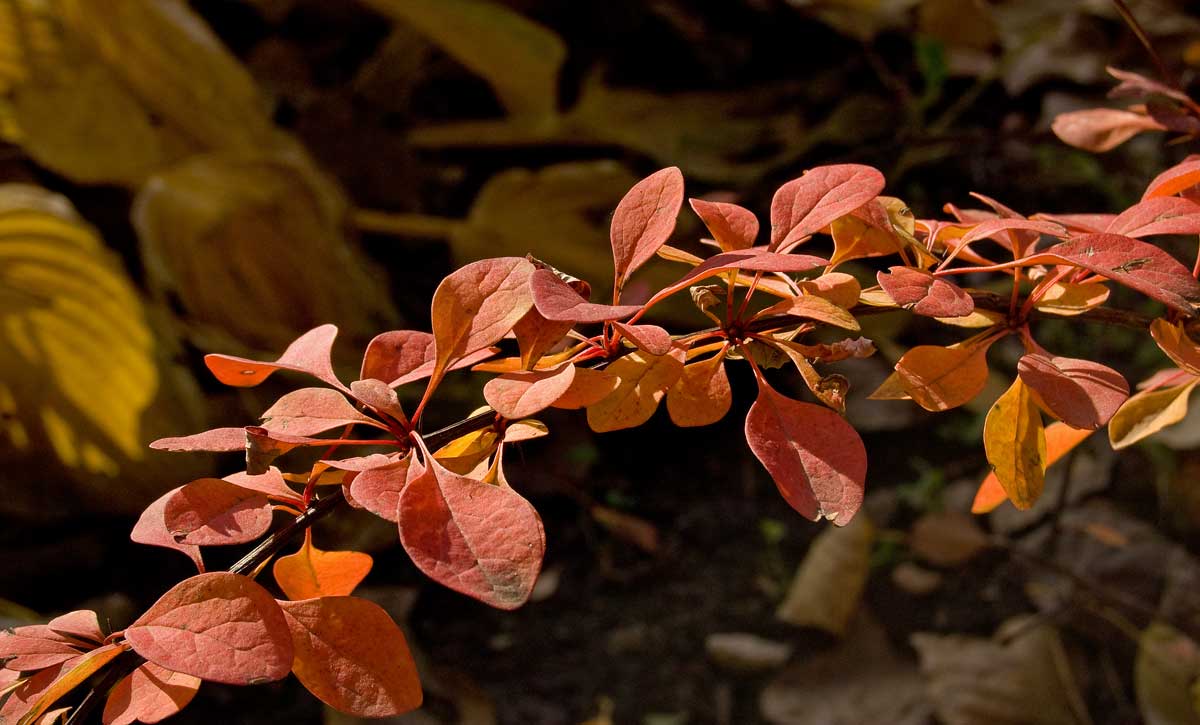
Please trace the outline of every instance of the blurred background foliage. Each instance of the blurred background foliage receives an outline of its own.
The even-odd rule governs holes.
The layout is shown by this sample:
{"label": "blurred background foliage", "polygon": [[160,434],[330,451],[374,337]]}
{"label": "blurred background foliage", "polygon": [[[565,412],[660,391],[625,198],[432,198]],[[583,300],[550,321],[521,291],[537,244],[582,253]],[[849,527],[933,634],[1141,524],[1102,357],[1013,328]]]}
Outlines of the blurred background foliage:
{"label": "blurred background foliage", "polygon": [[[219,388],[200,364],[204,351],[273,358],[303,330],[332,321],[343,330],[335,359],[351,376],[364,343],[383,329],[427,329],[430,293],[452,266],[483,257],[531,254],[608,289],[607,215],[634,181],[660,166],[681,166],[691,195],[739,202],[763,215],[776,186],[818,163],[872,163],[920,218],[941,214],[942,203],[973,206],[968,191],[985,192],[1024,213],[1118,211],[1133,202],[1151,177],[1189,151],[1148,133],[1101,157],[1066,147],[1048,132],[1055,114],[1104,104],[1108,65],[1151,73],[1149,60],[1108,0],[729,0],[719,3],[657,0],[0,0],[0,543],[7,553],[0,588],[12,621],[98,598],[116,624],[184,571],[125,542],[132,517],[165,490],[234,463],[151,453],[148,440],[253,420],[291,380],[244,392]],[[1071,554],[1098,568],[1083,574],[1155,611],[1180,585],[1164,567],[1167,554],[1200,571],[1181,545],[1197,543],[1200,420],[1117,461],[1098,443],[1059,476],[1081,481],[1031,514],[1002,509],[985,526],[961,515],[981,468],[981,417],[1005,382],[965,411],[933,419],[904,404],[862,402],[906,343],[944,333],[881,315],[865,326],[882,354],[842,369],[856,386],[849,412],[872,454],[870,525],[832,532],[796,520],[748,463],[737,435],[749,396],[718,426],[682,435],[660,421],[640,433],[592,437],[577,419],[551,418],[552,442],[528,447],[511,477],[534,496],[547,521],[551,545],[542,601],[504,617],[423,585],[399,554],[381,547],[395,535],[353,518],[324,532],[327,542],[378,550],[372,590],[401,618],[411,615],[432,704],[404,722],[928,722],[966,723],[1199,722],[1188,691],[1200,671],[1200,648],[1176,627],[1085,615],[1078,581],[1049,576]],[[1182,0],[1130,2],[1165,61],[1190,83],[1200,70],[1200,17]],[[1057,352],[1105,359],[1136,380],[1163,362],[1151,344],[1131,333],[1063,327]],[[190,718],[321,718],[314,705],[279,685],[250,692],[218,688]],[[480,382],[457,376],[433,422],[448,422],[476,406]],[[1017,545],[1046,546],[1041,568],[1023,569]],[[660,261],[645,270],[646,286],[671,280],[680,270]],[[693,248],[701,228],[685,217],[673,243]],[[992,362],[1012,367],[1017,353],[999,345]],[[682,306],[666,314],[704,323]]]}

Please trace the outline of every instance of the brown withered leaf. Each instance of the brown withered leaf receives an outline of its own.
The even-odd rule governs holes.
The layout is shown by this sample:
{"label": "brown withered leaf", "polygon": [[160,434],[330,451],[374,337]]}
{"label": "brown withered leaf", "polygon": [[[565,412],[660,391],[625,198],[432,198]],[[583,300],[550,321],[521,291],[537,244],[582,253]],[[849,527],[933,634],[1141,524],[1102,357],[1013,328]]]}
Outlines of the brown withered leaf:
{"label": "brown withered leaf", "polygon": [[860,514],[847,526],[826,528],[815,540],[795,573],[786,595],[776,612],[776,617],[793,625],[819,628],[839,636],[844,635],[859,606],[870,569],[870,553],[875,537],[875,528],[866,516]]}
{"label": "brown withered leaf", "polygon": [[240,342],[262,350],[281,350],[295,335],[321,321],[337,324],[352,340],[368,339],[377,329],[390,327],[396,316],[379,273],[341,233],[346,202],[338,190],[301,159],[216,156],[199,156],[152,177],[136,197],[132,214],[153,292],[162,300],[177,300],[188,324],[224,331]]}

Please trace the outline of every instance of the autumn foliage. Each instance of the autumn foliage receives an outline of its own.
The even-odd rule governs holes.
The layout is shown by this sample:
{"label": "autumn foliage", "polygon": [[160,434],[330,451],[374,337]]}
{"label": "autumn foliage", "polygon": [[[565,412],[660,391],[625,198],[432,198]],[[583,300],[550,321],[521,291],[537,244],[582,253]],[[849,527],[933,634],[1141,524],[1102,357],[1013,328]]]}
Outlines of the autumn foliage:
{"label": "autumn foliage", "polygon": [[[745,441],[791,507],[808,520],[848,524],[862,505],[868,470],[865,444],[843,415],[851,381],[824,368],[830,362],[875,354],[873,343],[859,335],[860,316],[901,309],[962,331],[956,344],[914,346],[897,357],[892,374],[870,397],[911,402],[929,411],[947,411],[976,399],[989,376],[989,348],[1015,336],[1025,350],[983,425],[983,442],[992,472],[979,487],[974,510],[985,512],[1006,501],[1027,509],[1043,494],[1046,469],[1094,432],[1106,428],[1114,448],[1124,448],[1183,418],[1189,393],[1200,380],[1200,348],[1191,336],[1200,298],[1200,255],[1191,268],[1156,244],[1159,236],[1200,234],[1200,157],[1192,157],[1151,180],[1141,201],[1115,215],[1024,214],[979,194],[980,209],[946,207],[944,218],[916,219],[902,200],[887,196],[882,173],[855,163],[813,168],[774,193],[765,234],[754,212],[731,203],[691,199],[690,208],[709,230],[707,259],[668,245],[685,202],[685,180],[677,168],[659,170],[630,189],[611,217],[613,288],[594,296],[589,284],[534,258],[504,257],[469,263],[442,280],[431,300],[432,331],[399,330],[379,334],[364,351],[358,381],[340,380],[330,359],[337,328],[323,325],[298,338],[273,362],[209,354],[207,368],[226,386],[253,387],[279,371],[307,376],[312,384],[284,395],[245,428],[224,428],[153,442],[154,450],[245,453],[244,471],[187,482],[149,505],[132,531],[133,541],[177,550],[194,562],[198,574],[174,586],[124,631],[103,632],[94,612],[80,611],[0,635],[2,722],[33,723],[68,710],[60,704],[71,691],[112,671],[102,715],[104,723],[157,722],[186,706],[204,680],[248,686],[293,675],[320,700],[362,718],[396,715],[421,705],[421,685],[403,633],[380,607],[352,594],[373,565],[365,552],[320,550],[308,525],[343,501],[396,524],[399,543],[419,569],[438,583],[500,609],[515,609],[529,600],[547,545],[538,512],[505,477],[503,456],[510,447],[550,432],[536,417],[550,409],[582,410],[597,433],[640,427],[664,404],[671,421],[682,428],[714,424],[732,409],[728,365],[747,365],[758,387],[745,421]],[[1160,313],[1147,332],[1174,365],[1134,387],[1102,363],[1059,355],[1038,343],[1038,321],[1095,316],[1118,285],[1159,303]],[[482,392],[488,408],[442,432],[424,434],[421,420],[448,374],[490,374]],[[1151,109],[1125,116],[1078,115],[1060,120],[1059,133],[1101,150],[1133,129],[1167,124]],[[654,323],[656,306],[671,295],[688,295],[713,324],[705,329],[671,330]],[[627,289],[632,274],[656,256],[681,266],[677,282],[636,296]],[[230,571],[206,571],[202,547],[259,542],[268,543]],[[802,401],[779,391],[774,370],[794,367],[810,394]],[[845,262],[880,259],[875,280],[864,280],[838,270]],[[405,411],[396,390],[423,384],[419,405]],[[1129,74],[1115,73],[1129,92],[1160,92]],[[297,518],[285,533],[271,532],[273,515],[281,510]],[[289,452],[315,448],[317,463],[298,467]],[[1003,281],[1004,295],[980,289],[982,280]],[[298,549],[276,555],[301,530]],[[830,238],[832,254],[809,253]]]}

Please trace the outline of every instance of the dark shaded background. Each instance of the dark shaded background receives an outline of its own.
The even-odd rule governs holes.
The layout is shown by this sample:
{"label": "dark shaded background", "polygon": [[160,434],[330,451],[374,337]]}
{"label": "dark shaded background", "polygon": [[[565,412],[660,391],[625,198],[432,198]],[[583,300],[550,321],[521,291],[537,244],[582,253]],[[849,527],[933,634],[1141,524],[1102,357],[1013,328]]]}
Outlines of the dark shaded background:
{"label": "dark shaded background", "polygon": [[[9,624],[82,606],[96,608],[118,629],[190,571],[183,557],[127,542],[136,513],[162,492],[208,472],[231,473],[238,463],[145,452],[139,445],[157,437],[251,422],[294,378],[239,393],[220,387],[201,366],[204,351],[272,358],[306,328],[333,321],[343,329],[334,358],[352,377],[364,343],[383,329],[427,329],[431,291],[456,262],[529,252],[607,289],[607,215],[635,180],[667,164],[682,167],[690,195],[733,200],[764,215],[775,187],[820,163],[874,164],[920,219],[942,214],[942,204],[976,205],[967,192],[981,191],[1022,212],[1117,212],[1136,200],[1151,177],[1192,150],[1150,133],[1100,157],[1064,146],[1047,129],[1057,112],[1105,104],[1106,64],[1153,74],[1144,50],[1106,2],[922,0],[730,0],[724,3],[514,0],[484,9],[466,2],[267,0],[49,2],[6,1],[0,16],[0,179],[60,194],[102,239],[47,296],[126,289],[122,311],[101,309],[43,329],[16,295],[0,309],[0,547],[0,612]],[[1196,642],[1151,620],[1197,625],[1197,467],[1195,422],[1118,457],[1096,440],[1063,465],[1034,512],[963,516],[985,467],[979,437],[986,408],[1006,386],[1019,350],[997,346],[989,391],[965,410],[933,417],[902,403],[863,403],[906,344],[959,339],[959,332],[883,314],[863,325],[882,353],[841,369],[855,384],[850,413],[871,454],[866,513],[876,528],[809,549],[824,527],[800,519],[777,494],[741,441],[753,381],[734,370],[735,408],[719,425],[681,432],[660,416],[639,430],[593,436],[579,415],[547,413],[552,436],[507,455],[510,481],[533,500],[547,524],[546,572],[533,603],[504,614],[433,585],[418,574],[382,523],[349,514],[318,529],[321,548],[362,546],[376,557],[364,590],[407,624],[427,688],[427,706],[402,723],[864,723],[937,722],[1198,723],[1188,689],[1200,673]],[[208,685],[176,722],[342,722],[292,681],[245,689]],[[1101,360],[1138,381],[1165,362],[1145,335],[1048,322],[1042,341],[1057,352]],[[862,605],[842,638],[776,618],[797,566],[811,549],[829,568],[810,597],[855,608],[864,581]],[[1165,0],[1132,4],[1166,61],[1191,83],[1200,65],[1200,18]],[[431,416],[436,427],[478,406],[481,381],[458,375]],[[0,293],[28,285],[0,238]],[[694,249],[700,226],[686,213],[673,243]],[[677,326],[704,322],[682,305],[665,313]],[[673,279],[681,270],[657,261],[646,283]],[[751,633],[770,641],[723,645],[722,633]],[[214,570],[238,553],[208,552]],[[979,551],[984,528],[1000,545]],[[87,463],[86,447],[101,450],[102,464]],[[1145,304],[1114,293],[1116,306]]]}

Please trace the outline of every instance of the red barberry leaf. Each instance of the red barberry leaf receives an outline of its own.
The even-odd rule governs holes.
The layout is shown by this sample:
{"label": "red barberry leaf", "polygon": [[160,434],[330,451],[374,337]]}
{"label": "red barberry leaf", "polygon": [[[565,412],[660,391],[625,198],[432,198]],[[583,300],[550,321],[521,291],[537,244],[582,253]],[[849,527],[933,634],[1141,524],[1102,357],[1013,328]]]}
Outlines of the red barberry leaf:
{"label": "red barberry leaf", "polygon": [[1104,426],[1129,396],[1128,382],[1115,370],[1095,362],[1032,352],[1023,356],[1018,362],[1018,373],[1022,381],[1035,393],[1052,415],[1073,428],[1094,430]]}
{"label": "red barberry leaf", "polygon": [[149,446],[151,449],[178,452],[193,452],[197,451],[220,452],[244,451],[246,444],[246,434],[244,428],[218,428],[189,436],[164,438],[153,441]]}
{"label": "red barberry leaf", "polygon": [[769,472],[783,497],[797,511],[810,520],[828,519],[840,526],[849,523],[861,505],[863,499],[867,461],[865,446],[857,433],[840,415],[823,406],[793,400],[778,393],[760,379],[758,396],[747,415],[745,429],[747,441],[753,453]]}
{"label": "red barberry leaf", "polygon": [[207,680],[238,685],[256,684],[281,679],[290,671],[293,659],[292,639],[289,628],[278,605],[268,592],[248,577],[226,572],[212,572],[189,578],[170,589],[125,631],[126,640],[139,655],[160,666]]}
{"label": "red barberry leaf", "polygon": [[830,272],[813,279],[799,282],[800,289],[806,294],[825,299],[847,310],[858,304],[861,292],[861,286],[856,278],[848,274],[840,272]]}
{"label": "red barberry leaf", "polygon": [[1165,130],[1164,126],[1149,116],[1131,111],[1118,109],[1097,108],[1062,113],[1055,118],[1051,126],[1053,132],[1067,144],[1093,152],[1104,152],[1112,149],[1140,133],[1150,130]]}
{"label": "red barberry leaf", "polygon": [[391,717],[420,707],[423,697],[417,671],[402,631],[382,608],[368,600],[346,596],[332,596],[280,603],[293,638],[295,651],[293,671],[302,684],[320,700],[337,710],[358,717]]}
{"label": "red barberry leaf", "polygon": [[308,529],[301,547],[296,553],[278,558],[273,564],[273,575],[280,588],[289,599],[300,600],[320,597],[341,596],[350,595],[371,570],[373,563],[372,557],[365,553],[354,551],[324,551],[312,544],[311,529]]}
{"label": "red barberry leaf", "polygon": [[770,249],[775,250],[788,248],[827,226],[835,220],[857,209],[875,198],[884,189],[885,179],[879,171],[869,166],[854,164],[843,164],[817,167],[780,187],[773,197],[771,208],[771,238]]}
{"label": "red barberry leaf", "polygon": [[33,671],[60,664],[81,655],[85,648],[82,642],[78,645],[55,639],[48,639],[37,635],[39,631],[28,628],[19,628],[14,632],[0,632],[0,660],[6,660],[3,668],[15,671]]}
{"label": "red barberry leaf", "polygon": [[361,403],[403,425],[407,425],[408,421],[395,390],[383,382],[375,379],[367,379],[351,382],[351,393]]}
{"label": "red barberry leaf", "polygon": [[250,475],[261,475],[269,470],[271,462],[280,456],[298,447],[312,447],[329,446],[335,439],[317,438],[270,431],[260,426],[246,426],[245,431],[246,472]]}
{"label": "red barberry leaf", "polygon": [[169,500],[183,488],[179,487],[168,492],[152,503],[143,511],[132,531],[130,537],[133,542],[176,550],[189,557],[201,573],[205,572],[199,546],[179,543],[167,528],[165,521],[165,508]]}
{"label": "red barberry leaf", "polygon": [[633,305],[607,305],[588,302],[554,273],[548,270],[537,270],[530,276],[530,287],[537,311],[549,321],[591,323],[608,321],[626,318],[638,312],[642,307]]}
{"label": "red barberry leaf", "polygon": [[576,409],[589,407],[610,395],[620,385],[620,377],[606,370],[597,370],[579,367],[576,371],[570,387],[553,403],[552,407],[564,409]]}
{"label": "red barberry leaf", "polygon": [[356,409],[341,392],[327,388],[303,388],[286,394],[262,414],[262,427],[274,433],[284,433],[300,436],[310,436],[347,425],[360,424],[387,430],[385,425]]}
{"label": "red barberry leaf", "polygon": [[432,579],[454,590],[501,609],[516,609],[528,599],[541,568],[545,547],[545,537],[540,518],[534,508],[513,489],[481,482],[451,472],[428,453],[423,443],[419,443],[425,458],[425,471],[406,485],[400,497],[399,510],[399,527],[401,542],[415,564]]}
{"label": "red barberry leaf", "polygon": [[555,370],[534,371],[511,373],[492,378],[484,387],[483,394],[487,403],[502,416],[513,421],[530,416],[550,406],[570,388],[577,370],[574,365],[568,364]]}
{"label": "red barberry leaf", "polygon": [[648,308],[659,301],[706,278],[731,270],[793,273],[809,271],[827,265],[827,260],[812,255],[784,254],[768,251],[760,247],[741,250],[714,255],[695,267],[677,281],[656,293],[645,303],[644,308]]}
{"label": "red barberry leaf", "polygon": [[691,207],[704,223],[723,252],[734,251],[752,247],[759,231],[759,221],[751,211],[732,203],[706,201],[694,198],[689,200]]}
{"label": "red barberry leaf", "polygon": [[164,510],[164,524],[173,537],[182,544],[209,545],[227,545],[244,543],[256,539],[269,529],[272,517],[272,509],[265,495],[258,491],[243,488],[224,480],[204,477],[182,487],[167,500]]}
{"label": "red barberry leaf", "polygon": [[622,198],[613,214],[610,231],[617,290],[621,289],[632,273],[655,255],[656,251],[667,241],[674,229],[683,200],[684,181],[679,168],[670,167],[661,170],[640,181]]}
{"label": "red barberry leaf", "polygon": [[1200,184],[1200,156],[1193,154],[1180,163],[1159,174],[1148,186],[1143,196],[1143,200],[1154,197],[1165,196],[1172,196]]}
{"label": "red barberry leaf", "polygon": [[671,350],[673,343],[670,333],[660,326],[650,325],[623,324],[619,322],[614,322],[614,326],[621,334],[627,338],[639,349],[651,355],[665,355]]}
{"label": "red barberry leaf", "polygon": [[403,457],[389,456],[386,465],[372,465],[358,473],[349,484],[349,492],[352,499],[365,509],[389,521],[396,522],[399,496],[411,474],[409,469],[413,458],[410,454]]}
{"label": "red barberry leaf", "polygon": [[97,612],[90,610],[77,610],[52,619],[48,622],[47,627],[58,634],[98,643],[104,641],[104,635],[100,626]]}
{"label": "red barberry leaf", "polygon": [[[1043,234],[1060,238],[1065,236],[1066,230],[1057,222],[1032,220],[1019,216],[1001,216],[1003,217],[983,220],[970,229],[955,244],[957,249],[981,239],[990,238],[1005,248],[1014,252],[1016,256],[1023,256],[1028,248]],[[1000,206],[1013,214],[1007,207]],[[984,199],[988,198],[976,195]]]}
{"label": "red barberry leaf", "polygon": [[524,258],[505,257],[477,261],[460,268],[442,280],[435,291],[431,307],[432,332],[436,341],[432,382],[436,384],[452,362],[466,355],[488,347],[501,339],[532,307],[533,302],[529,287],[529,278],[535,267]]}
{"label": "red barberry leaf", "polygon": [[263,474],[251,475],[245,472],[240,472],[226,476],[221,479],[239,487],[277,498],[291,500],[297,499],[298,494],[288,486],[282,474],[278,468],[272,467]]}
{"label": "red barberry leaf", "polygon": [[1148,198],[1132,206],[1113,220],[1104,231],[1136,238],[1157,235],[1184,234],[1200,234],[1200,204],[1188,199],[1170,196]]}
{"label": "red barberry leaf", "polygon": [[974,303],[969,294],[948,280],[936,277],[927,271],[894,265],[887,272],[877,272],[877,279],[880,285],[896,304],[917,314],[932,317],[963,317],[974,311]]}
{"label": "red barberry leaf", "polygon": [[[22,717],[28,713],[38,700],[58,679],[64,671],[68,671],[76,662],[66,662],[43,669],[24,679],[12,689],[6,700],[0,697],[0,723],[7,725],[19,723]],[[0,670],[1,674],[12,670]],[[4,688],[0,688],[0,692],[5,692]]]}
{"label": "red barberry leaf", "polygon": [[[61,674],[39,694],[37,698],[20,717],[19,721],[14,719],[10,722],[31,723],[46,723],[41,718],[57,701],[81,685],[129,647],[124,644],[111,644],[97,648],[78,658],[62,664]],[[10,719],[0,711],[0,722],[9,723]],[[46,725],[57,721],[58,717],[52,717]]]}
{"label": "red barberry leaf", "polygon": [[191,702],[201,683],[200,679],[191,675],[172,671],[147,661],[117,683],[110,691],[102,715],[102,725],[129,725],[135,722],[156,723],[178,713]]}
{"label": "red barberry leaf", "polygon": [[361,367],[360,379],[374,379],[394,385],[394,381],[412,372],[434,358],[434,338],[431,333],[409,330],[383,332],[371,340],[366,349]]}
{"label": "red barberry leaf", "polygon": [[331,360],[332,345],[339,331],[335,325],[327,324],[313,329],[294,341],[275,362],[256,361],[233,356],[214,354],[206,355],[205,362],[210,371],[224,384],[237,387],[252,387],[262,383],[276,370],[288,370],[306,373],[340,390],[348,391],[334,373]]}
{"label": "red barberry leaf", "polygon": [[564,338],[574,325],[573,321],[550,320],[540,313],[536,306],[526,313],[513,328],[513,332],[518,342],[521,355],[521,367],[526,370],[531,370],[542,356],[548,352]]}

